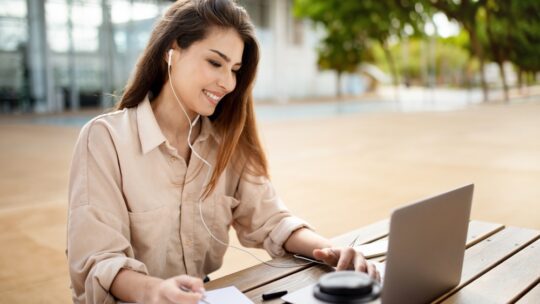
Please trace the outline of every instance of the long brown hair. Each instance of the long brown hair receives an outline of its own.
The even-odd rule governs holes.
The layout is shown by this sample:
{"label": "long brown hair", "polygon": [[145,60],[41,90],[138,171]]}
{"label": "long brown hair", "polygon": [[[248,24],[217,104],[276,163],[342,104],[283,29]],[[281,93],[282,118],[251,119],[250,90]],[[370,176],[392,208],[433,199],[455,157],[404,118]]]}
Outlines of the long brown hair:
{"label": "long brown hair", "polygon": [[204,39],[207,34],[212,27],[231,28],[237,31],[244,43],[241,68],[237,74],[237,83],[235,89],[224,97],[217,107],[210,119],[213,123],[214,128],[221,138],[221,143],[218,150],[217,158],[211,178],[203,196],[206,196],[213,191],[220,176],[232,159],[237,166],[241,166],[249,174],[268,177],[268,169],[267,160],[258,136],[255,118],[252,91],[259,58],[259,49],[254,32],[254,28],[244,8],[229,0],[180,0],[172,4],[163,17],[156,25],[152,33],[148,44],[138,62],[134,75],[126,87],[125,91],[116,107],[118,109],[135,107],[149,95],[151,100],[158,95],[168,79],[166,59],[166,53],[175,40],[180,48],[186,49],[195,42]]}

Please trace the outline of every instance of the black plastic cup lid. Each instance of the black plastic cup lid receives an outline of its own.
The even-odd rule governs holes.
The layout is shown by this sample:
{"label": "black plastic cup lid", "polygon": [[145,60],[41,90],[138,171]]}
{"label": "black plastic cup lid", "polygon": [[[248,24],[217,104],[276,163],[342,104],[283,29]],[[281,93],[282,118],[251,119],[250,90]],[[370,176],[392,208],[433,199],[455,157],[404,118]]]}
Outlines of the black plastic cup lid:
{"label": "black plastic cup lid", "polygon": [[366,296],[372,293],[374,281],[365,273],[352,271],[337,271],[339,272],[334,272],[323,275],[319,280],[319,284],[320,292],[332,295]]}

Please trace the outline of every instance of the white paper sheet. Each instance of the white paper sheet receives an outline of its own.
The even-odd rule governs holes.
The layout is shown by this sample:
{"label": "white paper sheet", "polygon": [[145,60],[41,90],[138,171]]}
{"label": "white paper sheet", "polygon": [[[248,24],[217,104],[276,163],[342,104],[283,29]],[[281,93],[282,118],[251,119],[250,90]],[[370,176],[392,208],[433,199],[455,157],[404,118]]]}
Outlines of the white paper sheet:
{"label": "white paper sheet", "polygon": [[[205,299],[207,303],[214,304],[255,304],[234,286],[230,286],[223,288],[207,291]],[[201,301],[200,300],[199,304],[207,304]]]}

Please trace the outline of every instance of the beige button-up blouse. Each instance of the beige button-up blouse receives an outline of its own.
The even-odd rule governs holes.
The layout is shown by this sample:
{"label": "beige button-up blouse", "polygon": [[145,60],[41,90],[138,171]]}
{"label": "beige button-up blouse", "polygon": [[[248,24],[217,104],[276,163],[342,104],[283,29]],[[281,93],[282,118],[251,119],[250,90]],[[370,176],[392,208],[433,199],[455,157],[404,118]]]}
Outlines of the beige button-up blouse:
{"label": "beige button-up blouse", "polygon": [[[153,113],[150,103],[147,99],[136,107],[98,116],[83,127],[76,145],[70,175],[67,250],[74,303],[108,303],[116,301],[108,291],[118,271],[123,268],[162,278],[183,274],[202,277],[216,270],[221,266],[226,247],[213,240],[202,224],[198,203],[207,169],[198,158],[192,156],[188,166],[168,142],[161,131]],[[202,215],[211,232],[222,241],[228,242],[228,231],[231,225],[235,228],[240,242],[247,247],[263,247],[272,256],[284,255],[283,244],[294,230],[309,226],[305,222],[291,215],[277,195],[270,181],[261,177],[246,176],[227,167],[219,180],[215,191],[202,202]],[[214,164],[220,139],[208,118],[203,117],[201,131],[193,146],[202,157]]]}

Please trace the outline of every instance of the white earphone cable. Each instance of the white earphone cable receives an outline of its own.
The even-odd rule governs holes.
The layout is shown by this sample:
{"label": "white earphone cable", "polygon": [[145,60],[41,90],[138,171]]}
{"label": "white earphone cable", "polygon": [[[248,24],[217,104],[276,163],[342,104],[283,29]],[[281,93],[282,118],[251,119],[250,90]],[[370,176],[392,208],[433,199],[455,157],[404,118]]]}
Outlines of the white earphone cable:
{"label": "white earphone cable", "polygon": [[[176,93],[172,84],[171,68],[172,50],[173,49],[169,50],[168,63],[168,69],[169,83],[174,96],[179,105],[186,117],[189,123],[189,129],[187,141],[189,147],[195,156],[203,162],[208,168],[205,178],[203,190],[208,185],[210,173],[212,172],[212,166],[209,162],[199,155],[192,145],[191,142],[191,138],[193,127],[198,121],[200,117],[198,114],[192,122],[190,118]],[[199,211],[200,218],[206,230],[213,239],[221,245],[233,248],[239,250],[248,254],[260,262],[272,267],[279,268],[291,268],[309,265],[313,263],[288,264],[274,263],[262,260],[247,250],[233,245],[228,244],[219,239],[211,232],[204,219],[202,209],[202,198],[200,197],[198,201]],[[300,256],[294,255],[298,258]]]}

